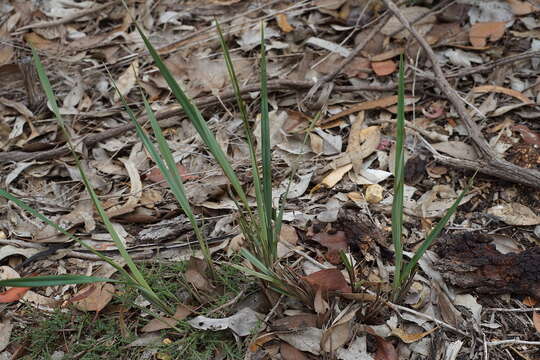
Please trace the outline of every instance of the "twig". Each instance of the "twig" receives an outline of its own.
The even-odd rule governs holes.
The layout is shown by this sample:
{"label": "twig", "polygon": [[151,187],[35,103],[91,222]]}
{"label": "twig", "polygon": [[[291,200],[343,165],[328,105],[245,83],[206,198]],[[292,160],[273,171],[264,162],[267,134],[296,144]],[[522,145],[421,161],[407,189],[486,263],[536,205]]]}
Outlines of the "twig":
{"label": "twig", "polygon": [[500,178],[534,187],[540,187],[540,171],[523,168],[507,161],[500,159],[486,141],[477,125],[465,107],[462,100],[446,79],[444,74],[431,47],[421,35],[413,28],[394,3],[390,0],[382,0],[386,5],[414,37],[426,53],[431,62],[432,68],[435,74],[434,80],[440,89],[452,104],[458,114],[461,118],[469,134],[475,145],[485,166],[477,169],[481,172],[486,173],[497,173]]}
{"label": "twig", "polygon": [[[405,121],[405,126],[409,128],[414,131],[415,131],[428,138],[435,141],[448,141],[448,136],[440,134],[436,132],[429,131],[421,128],[415,125],[409,121]],[[368,121],[368,124],[380,124],[387,123],[396,124],[398,120],[390,119],[386,119],[384,120],[380,120]]]}
{"label": "twig", "polygon": [[111,2],[80,11],[75,14],[56,20],[52,21],[40,22],[32,24],[27,25],[17,29],[17,33],[18,32],[31,29],[51,27],[63,24],[68,23],[74,20],[94,13],[99,12],[115,4],[120,2],[120,0],[113,0]]}
{"label": "twig", "polygon": [[485,311],[502,312],[529,312],[540,311],[540,308],[518,308],[514,309],[498,308],[486,308]]}
{"label": "twig", "polygon": [[536,345],[536,346],[540,345],[540,341],[528,341],[517,339],[510,339],[508,340],[503,340],[490,342],[486,342],[487,347],[488,346],[509,345]]}
{"label": "twig", "polygon": [[235,304],[243,295],[245,292],[245,290],[241,290],[233,299],[208,312],[207,315],[213,314],[214,313],[225,308]]}
{"label": "twig", "polygon": [[[70,151],[67,147],[63,146],[55,149],[35,152],[13,151],[0,153],[0,163],[24,161],[43,161],[68,155]],[[87,136],[82,140],[85,146],[90,147],[100,142],[134,129],[134,124],[128,123],[105,131]],[[268,82],[268,87],[270,91],[289,90],[302,90],[309,89],[314,83],[307,81],[276,80]],[[179,107],[175,109],[157,113],[156,118],[160,121],[160,125],[165,128],[173,126],[179,122],[175,117],[183,114],[183,110]],[[213,105],[219,103],[215,96],[208,96],[194,100],[195,105],[199,107]],[[233,90],[229,90],[220,95],[223,102],[230,102],[235,100],[235,94]],[[252,84],[241,89],[240,93],[245,94],[260,90],[260,84]],[[363,90],[378,91],[384,91],[389,90],[385,87],[370,86],[358,87]],[[140,117],[139,123],[143,123],[147,121],[147,116]]]}
{"label": "twig", "polygon": [[379,32],[386,22],[387,16],[381,17],[377,26],[373,27],[372,31],[355,47],[344,61],[336,67],[334,71],[326,75],[317,81],[311,88],[301,102],[304,102],[312,98],[317,91],[322,86],[326,83],[334,79],[342,70],[346,66],[350,63],[367,44],[371,40],[375,34]]}
{"label": "twig", "polygon": [[468,334],[456,328],[451,325],[444,322],[433,317],[414,310],[410,309],[406,307],[394,304],[390,302],[386,302],[387,305],[397,311],[399,310],[411,313],[417,316],[422,317],[429,320],[434,322],[439,325],[466,337],[471,337]]}

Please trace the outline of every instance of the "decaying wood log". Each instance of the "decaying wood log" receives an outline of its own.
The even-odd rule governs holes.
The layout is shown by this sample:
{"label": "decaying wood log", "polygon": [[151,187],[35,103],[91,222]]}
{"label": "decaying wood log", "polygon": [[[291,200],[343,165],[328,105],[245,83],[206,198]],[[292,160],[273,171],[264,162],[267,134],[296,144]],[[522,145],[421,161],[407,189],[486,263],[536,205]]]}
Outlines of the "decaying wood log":
{"label": "decaying wood log", "polygon": [[436,251],[441,258],[436,267],[447,281],[457,287],[468,289],[487,294],[495,294],[510,293],[533,296],[540,299],[540,247],[536,246],[522,252],[502,254],[491,243],[493,238],[488,235],[477,233],[467,233],[456,235],[437,245]]}

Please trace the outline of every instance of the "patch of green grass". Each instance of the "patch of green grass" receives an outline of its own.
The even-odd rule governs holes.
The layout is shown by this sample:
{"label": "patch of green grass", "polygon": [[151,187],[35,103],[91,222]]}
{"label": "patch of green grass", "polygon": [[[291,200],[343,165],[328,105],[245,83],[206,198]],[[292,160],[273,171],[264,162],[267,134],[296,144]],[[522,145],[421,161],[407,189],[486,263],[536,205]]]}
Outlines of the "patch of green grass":
{"label": "patch of green grass", "polygon": [[[64,359],[76,358],[88,360],[108,358],[113,359],[136,359],[141,357],[143,352],[148,351],[156,353],[163,359],[212,359],[219,353],[226,359],[242,359],[246,349],[244,343],[237,343],[230,331],[202,331],[194,329],[185,321],[179,322],[177,328],[183,331],[167,330],[161,331],[161,341],[153,345],[129,348],[125,347],[142,335],[138,330],[153,317],[142,318],[133,305],[140,293],[132,287],[127,286],[119,289],[119,295],[112,300],[111,305],[122,305],[130,310],[124,316],[129,336],[123,337],[119,327],[119,313],[106,314],[107,308],[96,317],[94,313],[84,313],[71,308],[66,312],[44,313],[27,306],[21,315],[24,319],[33,319],[25,328],[17,327],[12,339],[15,343],[26,344],[27,352],[21,359],[50,359],[55,351],[64,351]],[[156,262],[140,265],[141,272],[152,288],[156,289],[157,295],[164,299],[181,298],[180,294],[186,291],[185,283],[181,278],[186,268],[186,262]],[[197,310],[203,314],[231,301],[244,287],[257,287],[253,280],[243,276],[242,272],[226,262],[218,267],[217,281],[223,292],[209,303]],[[209,316],[216,317],[232,315],[233,311],[228,307]]]}
{"label": "patch of green grass", "polygon": [[64,358],[93,359],[121,359],[125,351],[123,347],[136,338],[123,338],[117,327],[118,321],[116,315],[101,315],[96,318],[90,313],[80,313],[76,314],[71,311],[65,312],[57,311],[51,314],[39,313],[31,308],[28,313],[32,312],[32,319],[36,321],[25,329],[18,327],[12,340],[21,344],[26,344],[26,352],[21,359],[50,359],[56,350],[64,352]]}

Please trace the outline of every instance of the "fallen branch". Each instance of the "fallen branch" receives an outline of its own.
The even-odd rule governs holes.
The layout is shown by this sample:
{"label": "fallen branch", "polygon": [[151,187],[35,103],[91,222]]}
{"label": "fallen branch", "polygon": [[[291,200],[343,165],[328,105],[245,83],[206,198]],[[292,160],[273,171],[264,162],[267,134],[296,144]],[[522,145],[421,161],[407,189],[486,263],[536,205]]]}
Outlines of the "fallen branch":
{"label": "fallen branch", "polygon": [[[43,161],[68,155],[70,152],[66,145],[58,148],[49,150],[33,152],[15,151],[0,153],[0,163],[26,161]],[[126,132],[134,129],[134,125],[130,123],[87,136],[82,141],[86,147],[91,147],[98,143],[113,137],[118,136]],[[279,80],[268,81],[268,89],[271,91],[305,91],[313,86],[313,82],[307,81]],[[181,106],[174,109],[156,113],[156,118],[160,121],[160,125],[164,128],[171,127],[178,123],[177,117],[183,114]],[[219,104],[219,100],[214,96],[208,96],[193,100],[198,107]],[[229,90],[220,95],[221,101],[226,102],[235,102],[235,95],[233,90]],[[241,94],[246,94],[260,90],[260,84],[252,84],[241,89]],[[356,87],[362,90],[375,91],[385,91],[390,90],[385,86],[366,86],[364,87]],[[143,116],[138,119],[141,124],[148,120],[147,116]],[[339,90],[343,90],[339,87],[335,88]]]}
{"label": "fallen branch", "polygon": [[[431,47],[427,42],[410,24],[400,11],[398,7],[390,0],[383,0],[387,7],[414,37],[426,53],[431,62],[432,68],[435,75],[433,79],[437,84],[440,89],[452,104],[462,121],[475,145],[481,160],[478,162],[485,165],[474,169],[483,173],[491,175],[497,174],[500,178],[514,182],[524,184],[533,187],[540,188],[540,172],[536,170],[523,168],[507,161],[499,158],[486,141],[481,131],[465,107],[464,103],[457,93],[448,82],[438,62],[436,56]],[[458,161],[457,167],[464,167],[462,159]]]}

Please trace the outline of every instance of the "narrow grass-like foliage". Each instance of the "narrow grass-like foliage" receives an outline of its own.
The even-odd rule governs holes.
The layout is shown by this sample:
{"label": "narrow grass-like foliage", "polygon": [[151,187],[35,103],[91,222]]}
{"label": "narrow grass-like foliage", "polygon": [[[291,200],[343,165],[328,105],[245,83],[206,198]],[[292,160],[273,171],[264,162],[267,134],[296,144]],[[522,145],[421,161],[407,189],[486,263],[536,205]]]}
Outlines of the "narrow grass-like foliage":
{"label": "narrow grass-like foliage", "polygon": [[[123,266],[117,263],[113,260],[96,251],[85,243],[45,217],[43,214],[27,205],[21,200],[2,190],[0,194],[6,198],[12,201],[25,210],[28,211],[59,231],[67,235],[72,239],[77,241],[83,246],[117,269],[126,279],[126,283],[141,290],[145,297],[165,312],[173,313],[173,309],[160,299],[146,281],[144,277],[135,264],[125,247],[121,238],[114,227],[95,191],[91,185],[85,173],[71,140],[70,135],[61,116],[53,90],[42,64],[36,51],[32,47],[33,58],[40,82],[47,98],[50,107],[65,138],[74,159],[82,180],[88,193],[95,207],[112,239],[120,253],[130,272],[125,271]],[[19,279],[19,286],[30,281],[41,284],[40,286],[49,286],[61,284],[66,284],[81,283],[85,277],[73,275],[60,275],[54,276],[37,277],[24,279]],[[88,283],[101,278],[90,277],[86,277]],[[7,286],[5,282],[0,281],[0,286]]]}
{"label": "narrow grass-like foliage", "polygon": [[446,224],[456,211],[460,203],[471,187],[474,176],[471,178],[468,184],[442,218],[426,237],[422,245],[418,248],[409,262],[404,263],[403,258],[403,244],[402,240],[403,224],[404,196],[404,178],[405,166],[404,153],[405,129],[405,88],[403,55],[401,55],[399,66],[399,78],[396,135],[394,195],[392,207],[392,238],[395,251],[394,264],[394,276],[392,290],[392,295],[393,301],[399,301],[407,289],[407,286],[414,275],[419,261],[432,244],[440,234]]}

